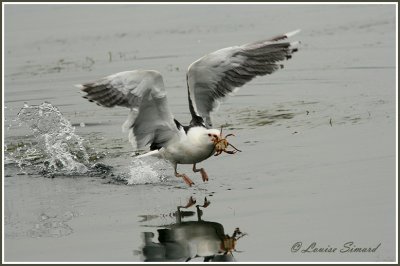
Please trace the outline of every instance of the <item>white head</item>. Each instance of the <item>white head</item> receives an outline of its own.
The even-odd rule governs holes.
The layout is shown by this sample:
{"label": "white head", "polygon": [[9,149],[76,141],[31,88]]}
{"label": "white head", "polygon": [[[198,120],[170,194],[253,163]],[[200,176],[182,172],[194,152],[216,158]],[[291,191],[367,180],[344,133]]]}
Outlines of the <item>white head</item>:
{"label": "white head", "polygon": [[188,131],[188,135],[187,135],[191,142],[196,143],[202,143],[202,145],[203,145],[208,143],[213,144],[215,143],[215,139],[220,137],[220,131],[216,129],[207,129],[203,127],[193,127]]}
{"label": "white head", "polygon": [[220,137],[220,130],[216,129],[207,129],[206,132],[208,138],[210,142],[211,143],[215,143],[215,139],[216,140],[220,139],[221,135]]}

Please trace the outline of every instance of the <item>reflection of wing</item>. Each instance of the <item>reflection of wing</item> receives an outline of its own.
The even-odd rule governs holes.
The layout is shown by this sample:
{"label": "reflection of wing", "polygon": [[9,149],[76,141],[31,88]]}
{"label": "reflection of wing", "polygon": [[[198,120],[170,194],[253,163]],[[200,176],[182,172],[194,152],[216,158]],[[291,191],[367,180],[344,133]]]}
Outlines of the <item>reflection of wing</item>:
{"label": "reflection of wing", "polygon": [[207,127],[212,127],[210,113],[217,105],[220,99],[225,97],[234,91],[235,88],[240,87],[255,77],[270,74],[282,67],[278,62],[291,58],[291,54],[297,50],[298,42],[277,42],[296,34],[299,30],[293,32],[277,36],[271,39],[243,45],[225,48],[209,54],[192,63],[189,67],[187,75],[187,81],[189,101],[189,107],[193,118],[192,123],[197,124],[203,122],[201,118],[205,121]]}
{"label": "reflection of wing", "polygon": [[150,149],[158,149],[164,146],[170,140],[179,134],[179,132],[174,122],[172,114],[168,107],[166,94],[162,77],[159,72],[154,71],[137,70],[131,71],[121,72],[104,78],[97,81],[78,85],[82,91],[88,93],[83,97],[95,102],[99,105],[107,107],[120,106],[130,107],[131,109],[128,119],[124,124],[124,129],[130,129],[129,138],[133,145],[136,143],[137,148],[142,148],[147,145],[151,145]]}

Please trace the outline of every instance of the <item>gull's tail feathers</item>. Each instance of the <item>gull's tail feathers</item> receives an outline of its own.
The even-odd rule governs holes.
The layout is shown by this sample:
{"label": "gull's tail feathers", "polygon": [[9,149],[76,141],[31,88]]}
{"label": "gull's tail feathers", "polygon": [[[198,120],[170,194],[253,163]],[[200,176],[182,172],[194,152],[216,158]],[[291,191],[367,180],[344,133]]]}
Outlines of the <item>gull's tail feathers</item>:
{"label": "gull's tail feathers", "polygon": [[136,156],[134,157],[139,159],[151,156],[153,157],[162,158],[162,157],[159,150],[154,150],[149,152]]}

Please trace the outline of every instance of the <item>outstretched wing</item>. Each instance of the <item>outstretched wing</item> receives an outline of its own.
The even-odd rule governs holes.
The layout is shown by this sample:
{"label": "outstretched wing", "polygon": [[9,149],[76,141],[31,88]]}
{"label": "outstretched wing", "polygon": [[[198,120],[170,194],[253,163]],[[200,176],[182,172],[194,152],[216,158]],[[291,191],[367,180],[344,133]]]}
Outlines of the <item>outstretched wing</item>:
{"label": "outstretched wing", "polygon": [[210,114],[219,103],[221,99],[232,93],[234,89],[242,86],[257,76],[270,74],[283,67],[279,62],[291,58],[292,53],[296,52],[299,42],[280,42],[299,32],[299,30],[277,36],[271,39],[222,49],[209,54],[196,61],[189,66],[187,74],[187,80],[189,104],[190,111],[192,115],[192,120],[191,124],[200,124],[204,123],[208,127],[212,126]]}
{"label": "outstretched wing", "polygon": [[176,126],[171,112],[168,107],[167,99],[163,81],[161,74],[156,71],[144,70],[135,70],[123,72],[108,76],[97,81],[78,85],[82,91],[87,94],[83,97],[102,106],[106,107],[123,106],[131,109],[129,116],[123,127],[129,130],[129,141],[140,150],[149,144],[152,150],[161,148],[174,138],[179,136],[179,131]]}

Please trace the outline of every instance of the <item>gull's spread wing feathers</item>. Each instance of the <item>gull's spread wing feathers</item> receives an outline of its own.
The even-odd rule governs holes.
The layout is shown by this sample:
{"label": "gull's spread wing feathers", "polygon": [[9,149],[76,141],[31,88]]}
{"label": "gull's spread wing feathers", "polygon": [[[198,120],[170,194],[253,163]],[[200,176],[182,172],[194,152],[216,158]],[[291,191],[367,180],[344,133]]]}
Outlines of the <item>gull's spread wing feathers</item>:
{"label": "gull's spread wing feathers", "polygon": [[267,40],[222,49],[209,54],[201,58],[190,65],[187,74],[187,81],[189,105],[190,111],[192,115],[192,125],[203,124],[209,128],[212,126],[210,114],[219,103],[220,100],[233,92],[235,88],[241,87],[255,77],[270,74],[283,67],[279,62],[291,58],[292,53],[296,52],[299,42],[287,42],[281,41],[290,37],[299,32],[299,30],[283,34]]}
{"label": "gull's spread wing feathers", "polygon": [[179,131],[175,124],[172,114],[169,109],[163,81],[161,74],[156,71],[144,70],[136,70],[123,72],[108,76],[97,81],[87,83],[78,85],[82,91],[86,93],[85,98],[92,102],[96,102],[99,105],[107,107],[122,106],[132,109],[127,120],[124,124],[124,129],[129,129],[129,139],[133,145],[140,149],[148,145],[152,150],[160,148],[164,146],[171,140],[179,136]]}

